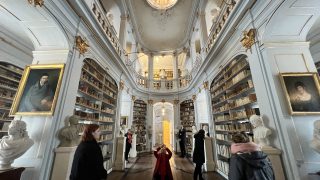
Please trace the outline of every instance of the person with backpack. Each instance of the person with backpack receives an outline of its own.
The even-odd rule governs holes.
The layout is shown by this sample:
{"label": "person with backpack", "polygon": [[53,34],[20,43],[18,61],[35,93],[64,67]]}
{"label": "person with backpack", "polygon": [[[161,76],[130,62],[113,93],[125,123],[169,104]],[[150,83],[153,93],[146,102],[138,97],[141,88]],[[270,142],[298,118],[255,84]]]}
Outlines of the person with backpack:
{"label": "person with backpack", "polygon": [[231,151],[232,155],[230,159],[229,172],[229,180],[274,180],[275,178],[271,163],[266,154],[262,152],[260,147],[256,143],[250,142],[247,134],[243,132],[244,133],[238,133],[233,135],[232,139],[234,143],[231,146]]}

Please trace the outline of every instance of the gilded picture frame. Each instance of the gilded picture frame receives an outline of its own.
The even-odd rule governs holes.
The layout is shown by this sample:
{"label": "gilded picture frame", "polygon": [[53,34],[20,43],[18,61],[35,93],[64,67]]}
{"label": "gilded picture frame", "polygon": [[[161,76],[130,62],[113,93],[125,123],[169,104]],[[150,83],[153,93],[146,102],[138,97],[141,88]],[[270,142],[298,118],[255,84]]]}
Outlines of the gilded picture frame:
{"label": "gilded picture frame", "polygon": [[124,124],[126,128],[127,126],[128,128],[128,116],[121,116],[120,121],[120,126],[121,128]]}
{"label": "gilded picture frame", "polygon": [[21,115],[41,115],[39,116],[53,115],[57,101],[61,84],[62,79],[64,70],[64,64],[44,64],[40,65],[30,65],[26,66],[23,74],[16,94],[10,111],[10,116]]}
{"label": "gilded picture frame", "polygon": [[292,73],[280,73],[280,78],[281,84],[285,94],[288,105],[289,115],[307,115],[320,114],[320,93],[319,76],[316,72],[312,72],[300,73],[290,72]]}

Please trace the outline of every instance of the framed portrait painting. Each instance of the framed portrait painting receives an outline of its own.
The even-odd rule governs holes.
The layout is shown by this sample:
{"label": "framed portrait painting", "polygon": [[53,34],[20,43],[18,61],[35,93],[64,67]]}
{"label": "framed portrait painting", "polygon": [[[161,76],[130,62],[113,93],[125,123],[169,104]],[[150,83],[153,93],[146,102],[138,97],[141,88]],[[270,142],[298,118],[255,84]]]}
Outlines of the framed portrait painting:
{"label": "framed portrait painting", "polygon": [[209,133],[209,124],[207,123],[200,123],[200,129],[203,129],[205,132],[207,134],[205,135],[209,137],[210,136]]}
{"label": "framed portrait painting", "polygon": [[53,115],[59,92],[64,69],[64,64],[46,64],[42,65],[32,65],[26,66],[18,88],[17,93],[14,99],[12,107],[10,113],[11,116],[18,115]]}
{"label": "framed portrait painting", "polygon": [[128,125],[128,116],[121,116],[120,121],[120,127],[122,127],[124,125],[126,128]]}
{"label": "framed portrait painting", "polygon": [[289,109],[289,113],[293,115],[320,114],[320,93],[319,78],[317,73],[311,73],[280,73],[280,79],[283,89],[285,93],[288,104]]}

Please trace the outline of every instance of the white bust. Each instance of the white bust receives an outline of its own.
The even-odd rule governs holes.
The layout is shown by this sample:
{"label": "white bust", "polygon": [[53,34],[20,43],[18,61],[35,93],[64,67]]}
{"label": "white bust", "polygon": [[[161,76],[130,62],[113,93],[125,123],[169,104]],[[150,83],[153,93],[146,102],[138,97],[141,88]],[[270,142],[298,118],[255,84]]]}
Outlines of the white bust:
{"label": "white bust", "polygon": [[120,137],[124,137],[124,136],[126,132],[126,126],[124,125],[123,124],[120,128]]}
{"label": "white bust", "polygon": [[198,133],[197,132],[196,126],[192,126],[192,133],[194,134]]}
{"label": "white bust", "polygon": [[205,137],[209,137],[208,128],[209,130],[208,125],[203,125],[202,129],[205,131]]}
{"label": "white bust", "polygon": [[320,120],[318,120],[314,122],[314,126],[313,137],[312,141],[310,143],[310,147],[315,151],[320,154]]}
{"label": "white bust", "polygon": [[79,119],[77,116],[74,115],[70,116],[68,120],[70,125],[71,126],[66,126],[61,129],[58,134],[58,137],[60,141],[59,147],[73,147],[78,145],[80,141],[79,134],[79,130],[80,132],[78,125]]}
{"label": "white bust", "polygon": [[256,115],[252,115],[250,118],[250,121],[254,129],[253,130],[254,138],[254,142],[261,146],[261,147],[266,146],[270,146],[270,143],[268,137],[269,136],[271,135],[271,131],[270,129],[265,127],[263,121],[263,120],[260,116]]}
{"label": "white bust", "polygon": [[32,139],[30,139],[27,133],[26,128],[26,124],[24,121],[18,120],[13,120],[9,126],[8,132],[8,136],[4,136],[0,141],[0,170],[8,169],[12,168],[11,165],[15,159],[19,157],[25,153],[33,144],[34,143]]}

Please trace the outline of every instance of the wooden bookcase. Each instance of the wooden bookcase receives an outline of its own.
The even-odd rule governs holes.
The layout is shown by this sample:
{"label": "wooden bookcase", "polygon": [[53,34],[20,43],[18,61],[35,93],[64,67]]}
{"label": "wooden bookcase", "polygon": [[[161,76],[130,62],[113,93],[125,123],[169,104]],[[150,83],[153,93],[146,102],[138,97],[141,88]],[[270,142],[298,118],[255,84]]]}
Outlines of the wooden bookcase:
{"label": "wooden bookcase", "polygon": [[222,67],[217,77],[215,77],[211,84],[210,90],[212,99],[212,109],[215,127],[217,162],[218,171],[227,178],[229,167],[229,163],[228,161],[231,155],[230,149],[232,134],[243,131],[247,133],[252,141],[253,139],[252,127],[249,121],[250,116],[254,114],[260,115],[255,92],[253,84],[249,64],[245,55],[241,55],[230,61],[225,67]]}
{"label": "wooden bookcase", "polygon": [[81,129],[83,130],[85,124],[92,124],[94,123],[100,125],[101,134],[100,138],[99,143],[101,147],[104,159],[104,165],[107,170],[112,169],[112,159],[114,135],[115,122],[115,118],[118,89],[116,83],[108,73],[97,63],[91,59],[85,59],[82,69],[78,90],[74,112],[74,115],[78,116]]}
{"label": "wooden bookcase", "polygon": [[134,127],[134,130],[137,136],[136,144],[136,148],[138,152],[141,152],[146,151],[146,122],[147,108],[147,104],[142,100],[136,100],[134,101],[133,112],[133,123],[132,127]]}
{"label": "wooden bookcase", "polygon": [[23,73],[23,69],[20,68],[11,64],[4,62],[0,62],[0,139],[4,136],[8,134],[8,127],[11,122],[14,118],[8,116],[12,105],[13,100],[17,90],[21,78]]}
{"label": "wooden bookcase", "polygon": [[196,125],[195,124],[195,116],[194,105],[193,100],[186,100],[180,103],[180,116],[181,124],[186,130],[186,136],[187,134],[186,141],[186,153],[188,157],[191,157],[192,155],[193,141],[192,126]]}

